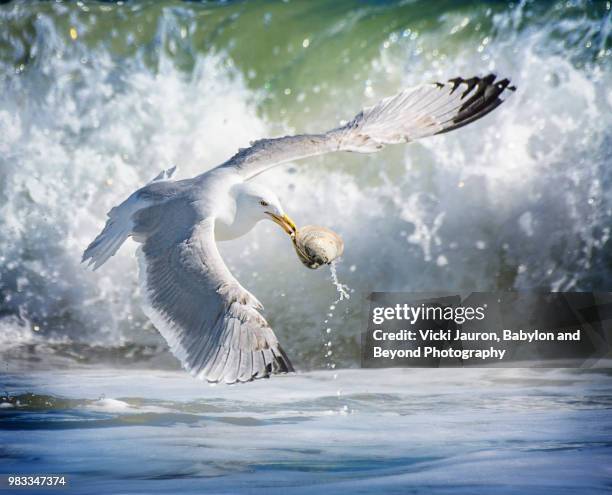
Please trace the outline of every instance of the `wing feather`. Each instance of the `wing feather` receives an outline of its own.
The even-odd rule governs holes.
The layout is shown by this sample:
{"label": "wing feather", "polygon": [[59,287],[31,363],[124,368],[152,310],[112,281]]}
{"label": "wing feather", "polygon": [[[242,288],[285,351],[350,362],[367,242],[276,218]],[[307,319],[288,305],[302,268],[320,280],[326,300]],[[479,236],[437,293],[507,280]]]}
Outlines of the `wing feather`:
{"label": "wing feather", "polygon": [[485,116],[503,102],[501,95],[506,91],[515,89],[508,79],[498,79],[493,73],[484,77],[454,78],[445,83],[431,83],[409,88],[360,112],[346,125],[322,134],[298,135],[255,141],[249,148],[243,149],[219,167],[233,167],[247,180],[272,167],[285,162],[336,151],[351,151],[364,153],[377,152],[386,145],[408,142],[432,135],[444,133],[464,126]]}
{"label": "wing feather", "polygon": [[[214,220],[210,218],[200,219],[194,206],[184,197],[165,202],[162,207],[145,208],[134,216],[135,230],[142,243],[138,250],[140,269],[140,280],[145,312],[167,342],[172,352],[192,375],[211,382],[244,382],[269,376],[272,372],[293,372],[292,365],[280,347],[273,331],[260,313],[261,303],[232,276],[222,259],[214,239]],[[269,363],[261,358],[262,352],[272,354]],[[150,215],[156,216],[156,223],[149,220]]]}

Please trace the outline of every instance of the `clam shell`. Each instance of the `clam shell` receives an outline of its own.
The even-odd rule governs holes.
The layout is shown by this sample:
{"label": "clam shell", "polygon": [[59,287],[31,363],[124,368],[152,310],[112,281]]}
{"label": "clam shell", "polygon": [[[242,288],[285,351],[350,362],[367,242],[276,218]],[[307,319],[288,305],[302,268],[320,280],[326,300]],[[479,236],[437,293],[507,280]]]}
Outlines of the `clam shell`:
{"label": "clam shell", "polygon": [[343,254],[344,247],[344,243],[342,239],[338,234],[331,230],[321,226],[309,225],[303,227],[298,230],[293,238],[293,243],[297,254],[302,263],[309,268],[314,269],[326,264],[330,263]]}

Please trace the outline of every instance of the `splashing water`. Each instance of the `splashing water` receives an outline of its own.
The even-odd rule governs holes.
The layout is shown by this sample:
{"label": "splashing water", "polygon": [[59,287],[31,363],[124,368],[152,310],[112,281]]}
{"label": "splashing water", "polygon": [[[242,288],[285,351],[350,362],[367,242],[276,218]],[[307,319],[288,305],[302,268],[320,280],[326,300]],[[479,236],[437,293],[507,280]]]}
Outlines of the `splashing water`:
{"label": "splashing water", "polygon": [[[325,366],[329,369],[333,369],[337,366],[333,361],[332,355],[333,355],[331,335],[332,331],[332,326],[330,322],[334,316],[334,312],[336,309],[336,305],[341,301],[350,299],[350,288],[339,281],[337,274],[336,260],[329,264],[330,267],[331,279],[339,295],[339,297],[329,306],[329,310],[324,321],[325,333],[323,334],[324,346],[324,355],[327,362]],[[334,375],[334,379],[336,379],[338,375]]]}
{"label": "splashing water", "polygon": [[[339,295],[339,296],[329,307],[329,313],[327,313],[327,318],[324,322],[326,329],[323,338],[329,340],[324,344],[325,354],[327,361],[326,368],[333,370],[337,367],[332,357],[333,353],[331,336],[332,326],[328,325],[334,316],[334,312],[337,308],[337,304],[342,301],[350,299],[350,294],[351,290],[348,285],[342,284],[339,280],[337,273],[337,260],[330,263],[330,267],[331,279]],[[348,414],[352,412],[347,404],[341,402],[336,412],[342,415]],[[336,392],[336,396],[340,400],[343,394],[342,388],[338,388]],[[334,381],[338,379],[338,373],[334,373],[332,377]]]}
{"label": "splashing water", "polygon": [[337,274],[336,261],[333,261],[330,265],[331,278],[334,285],[339,294],[339,299],[336,300],[334,304],[335,304],[341,301],[350,299],[350,295],[349,293],[350,289],[347,285],[340,283]]}

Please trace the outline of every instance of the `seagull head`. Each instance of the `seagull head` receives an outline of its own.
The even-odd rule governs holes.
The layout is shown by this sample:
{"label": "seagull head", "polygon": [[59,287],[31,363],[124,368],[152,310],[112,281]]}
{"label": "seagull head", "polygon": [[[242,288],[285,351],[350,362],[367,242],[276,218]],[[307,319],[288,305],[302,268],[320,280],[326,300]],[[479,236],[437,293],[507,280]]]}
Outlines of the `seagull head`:
{"label": "seagull head", "polygon": [[295,236],[297,228],[292,219],[285,213],[278,197],[274,192],[258,184],[247,183],[242,185],[240,193],[240,208],[247,208],[255,216],[257,221],[265,219],[273,221],[281,227],[291,237]]}

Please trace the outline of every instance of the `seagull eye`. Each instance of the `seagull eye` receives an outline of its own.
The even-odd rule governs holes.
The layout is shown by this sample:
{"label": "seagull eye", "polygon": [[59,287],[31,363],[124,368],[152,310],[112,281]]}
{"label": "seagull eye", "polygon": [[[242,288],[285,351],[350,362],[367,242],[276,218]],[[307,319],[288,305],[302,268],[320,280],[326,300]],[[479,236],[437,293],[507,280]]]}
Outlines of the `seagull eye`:
{"label": "seagull eye", "polygon": [[266,201],[262,200],[260,201],[260,205],[265,207],[269,205]]}

